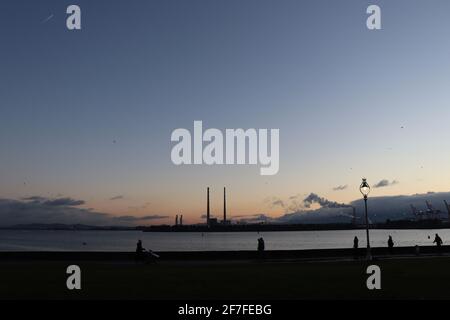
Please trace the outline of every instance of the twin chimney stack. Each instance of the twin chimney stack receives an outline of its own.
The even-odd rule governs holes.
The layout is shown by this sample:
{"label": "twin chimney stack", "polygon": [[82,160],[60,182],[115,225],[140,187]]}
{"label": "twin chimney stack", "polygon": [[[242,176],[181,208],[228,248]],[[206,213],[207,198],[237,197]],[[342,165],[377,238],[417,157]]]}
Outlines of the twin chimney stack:
{"label": "twin chimney stack", "polygon": [[[208,227],[211,225],[210,210],[210,189],[211,188],[207,187],[207,208],[206,219],[206,223]],[[223,222],[221,223],[225,224],[227,223],[226,210],[226,189],[224,186],[223,193]]]}
{"label": "twin chimney stack", "polygon": [[183,215],[176,215],[175,220],[175,226],[179,226],[183,225]]}

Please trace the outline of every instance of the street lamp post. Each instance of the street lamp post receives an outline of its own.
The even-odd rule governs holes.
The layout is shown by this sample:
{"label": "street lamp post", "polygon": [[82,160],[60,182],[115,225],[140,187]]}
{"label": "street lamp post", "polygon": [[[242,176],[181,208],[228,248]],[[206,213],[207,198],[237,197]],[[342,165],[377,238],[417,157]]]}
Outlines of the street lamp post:
{"label": "street lamp post", "polygon": [[372,259],[370,246],[369,231],[368,213],[367,206],[367,201],[368,195],[370,191],[370,187],[366,180],[366,178],[363,178],[360,187],[360,191],[364,198],[365,208],[366,231],[367,249],[367,257],[366,255],[367,260],[371,260]]}

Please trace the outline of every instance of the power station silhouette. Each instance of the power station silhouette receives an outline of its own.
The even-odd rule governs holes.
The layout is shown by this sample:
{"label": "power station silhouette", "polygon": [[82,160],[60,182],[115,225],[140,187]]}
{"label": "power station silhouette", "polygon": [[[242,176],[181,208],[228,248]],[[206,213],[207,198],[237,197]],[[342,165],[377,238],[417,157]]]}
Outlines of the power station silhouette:
{"label": "power station silhouette", "polygon": [[227,206],[226,205],[226,187],[223,188],[223,219],[220,223],[217,218],[211,218],[210,211],[210,189],[211,188],[207,187],[207,208],[206,221],[206,225],[209,227],[214,226],[219,224],[226,225],[230,224],[230,220],[227,220],[226,211]]}
{"label": "power station silhouette", "polygon": [[[220,225],[230,225],[231,221],[227,219],[227,215],[226,194],[226,187],[223,188],[223,220],[219,222],[217,218],[215,218],[211,217],[210,206],[210,187],[207,187],[207,200],[206,221],[206,225],[207,227]],[[175,220],[175,226],[183,226],[183,216],[182,214],[180,215],[176,215]]]}

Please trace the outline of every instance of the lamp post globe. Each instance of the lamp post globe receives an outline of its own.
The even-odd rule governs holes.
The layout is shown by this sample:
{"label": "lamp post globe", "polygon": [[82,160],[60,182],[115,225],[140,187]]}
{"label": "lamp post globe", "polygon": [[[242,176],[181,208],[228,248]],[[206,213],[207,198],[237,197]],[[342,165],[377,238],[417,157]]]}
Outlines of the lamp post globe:
{"label": "lamp post globe", "polygon": [[372,259],[370,246],[369,229],[368,213],[367,206],[367,201],[368,195],[370,192],[370,187],[368,183],[367,182],[366,178],[362,178],[362,181],[359,189],[364,198],[365,210],[366,230],[367,251],[367,257],[366,255],[367,260],[371,260]]}
{"label": "lamp post globe", "polygon": [[367,197],[370,192],[370,187],[368,183],[366,178],[362,178],[362,182],[360,186],[360,191],[364,198],[368,198]]}

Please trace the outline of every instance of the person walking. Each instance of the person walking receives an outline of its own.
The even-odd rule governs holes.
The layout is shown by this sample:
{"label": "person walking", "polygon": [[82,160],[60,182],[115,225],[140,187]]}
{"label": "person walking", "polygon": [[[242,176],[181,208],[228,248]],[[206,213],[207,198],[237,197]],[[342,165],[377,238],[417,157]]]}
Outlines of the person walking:
{"label": "person walking", "polygon": [[436,243],[437,249],[437,250],[440,254],[441,250],[441,248],[443,241],[436,232],[435,237],[435,238],[433,242],[434,243]]}

